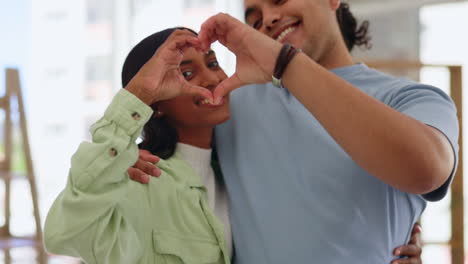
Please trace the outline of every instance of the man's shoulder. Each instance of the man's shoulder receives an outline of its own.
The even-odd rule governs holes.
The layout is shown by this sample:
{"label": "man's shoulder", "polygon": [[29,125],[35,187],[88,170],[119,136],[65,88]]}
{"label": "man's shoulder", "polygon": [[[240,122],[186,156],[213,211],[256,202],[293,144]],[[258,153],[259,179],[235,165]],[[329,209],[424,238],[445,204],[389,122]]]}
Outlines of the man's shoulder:
{"label": "man's shoulder", "polygon": [[349,81],[359,83],[365,85],[372,85],[381,88],[402,88],[406,86],[413,85],[419,84],[405,77],[394,76],[376,69],[365,67],[357,74],[352,77]]}
{"label": "man's shoulder", "polygon": [[408,91],[433,91],[440,92],[440,89],[437,88],[430,85],[419,83],[406,77],[393,76],[375,69],[365,67],[358,73],[347,79],[346,80],[367,94],[372,96],[382,101],[389,100],[398,94],[405,93]]}

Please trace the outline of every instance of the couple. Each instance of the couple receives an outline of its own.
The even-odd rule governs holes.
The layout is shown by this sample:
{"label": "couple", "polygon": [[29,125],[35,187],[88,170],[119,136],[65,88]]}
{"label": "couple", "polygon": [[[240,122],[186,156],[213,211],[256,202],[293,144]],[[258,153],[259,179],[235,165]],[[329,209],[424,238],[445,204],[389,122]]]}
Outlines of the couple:
{"label": "couple", "polygon": [[[45,244],[51,252],[82,257],[87,263],[229,263],[232,252],[230,241],[234,241],[236,263],[420,263],[419,255],[409,259],[396,259],[393,248],[408,241],[414,224],[421,214],[428,200],[440,200],[448,190],[456,165],[458,130],[454,104],[444,93],[435,88],[388,76],[353,62],[348,50],[356,43],[365,43],[365,34],[356,27],[345,4],[331,0],[245,0],[247,25],[224,14],[215,15],[204,23],[198,36],[185,30],[160,32],[144,40],[129,54],[123,70],[124,89],[118,93],[102,118],[92,127],[93,143],[83,143],[73,157],[68,184],[51,209],[46,221]],[[237,55],[236,73],[230,79],[224,75],[208,46],[217,39]],[[158,162],[163,175],[150,179],[142,177],[143,185],[128,181],[126,170],[135,163],[134,176],[160,173],[146,161],[157,162],[143,152],[139,161],[135,140],[144,129],[142,147],[164,159]],[[215,160],[210,167],[213,127],[231,117],[229,121],[216,127],[216,147],[220,167]],[[239,86],[246,86],[233,92],[230,99],[228,93]],[[282,44],[288,42],[303,52]]]}

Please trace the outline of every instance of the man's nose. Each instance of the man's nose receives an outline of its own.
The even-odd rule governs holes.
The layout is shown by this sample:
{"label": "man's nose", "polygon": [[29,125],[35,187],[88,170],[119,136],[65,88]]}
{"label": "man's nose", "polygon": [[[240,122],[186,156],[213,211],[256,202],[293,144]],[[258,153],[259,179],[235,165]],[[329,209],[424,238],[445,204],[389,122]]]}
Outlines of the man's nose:
{"label": "man's nose", "polygon": [[278,10],[275,8],[264,9],[263,21],[263,25],[264,25],[267,32],[265,33],[268,33],[272,31],[275,26],[280,20],[281,16],[279,10]]}

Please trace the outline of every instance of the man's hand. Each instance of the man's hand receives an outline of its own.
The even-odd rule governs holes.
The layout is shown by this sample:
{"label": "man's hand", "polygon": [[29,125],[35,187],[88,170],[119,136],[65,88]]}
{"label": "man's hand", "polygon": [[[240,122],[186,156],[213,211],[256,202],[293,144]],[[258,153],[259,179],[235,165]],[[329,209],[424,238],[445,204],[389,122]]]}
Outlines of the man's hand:
{"label": "man's hand", "polygon": [[150,176],[157,177],[161,176],[161,172],[158,167],[153,164],[159,163],[160,158],[156,156],[151,154],[148,150],[139,150],[139,158],[137,162],[132,167],[128,169],[128,173],[131,179],[140,183],[145,184],[149,183]]}
{"label": "man's hand", "polygon": [[420,224],[416,223],[413,228],[411,238],[408,244],[395,249],[394,254],[397,256],[407,256],[407,259],[401,259],[393,261],[392,264],[422,264],[421,253],[422,255],[422,242],[421,235],[422,229]]}
{"label": "man's hand", "polygon": [[272,76],[276,60],[282,45],[278,42],[236,19],[227,14],[221,13],[211,17],[203,23],[198,37],[202,49],[207,51],[213,42],[218,41],[236,55],[236,71],[232,76],[224,80],[217,86],[213,93],[216,104],[220,99],[231,91],[244,85],[258,83],[265,83],[271,81]]}

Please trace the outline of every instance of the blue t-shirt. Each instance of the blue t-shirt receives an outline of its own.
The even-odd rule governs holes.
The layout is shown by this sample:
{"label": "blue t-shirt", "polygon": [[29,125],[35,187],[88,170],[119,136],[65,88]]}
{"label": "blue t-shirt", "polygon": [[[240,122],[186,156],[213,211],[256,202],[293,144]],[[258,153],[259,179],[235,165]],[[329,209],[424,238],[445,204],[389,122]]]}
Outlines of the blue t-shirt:
{"label": "blue t-shirt", "polygon": [[[285,89],[280,89],[270,84],[253,85],[235,90],[231,96],[231,120],[217,127],[216,134],[218,153],[230,200],[230,212],[236,255],[235,264],[312,263],[341,264],[346,263],[390,263],[394,258],[393,249],[408,242],[413,225],[426,207],[426,200],[439,200],[445,195],[452,177],[438,190],[426,196],[408,194],[391,187],[362,169],[332,138],[308,110],[291,94]],[[369,95],[381,101],[396,110],[442,131],[450,141],[456,154],[458,152],[458,126],[455,106],[449,97],[439,89],[400,78],[391,77],[361,64],[352,65],[332,71]],[[335,102],[329,101],[329,108],[333,107]],[[377,120],[384,124],[386,120]]]}

